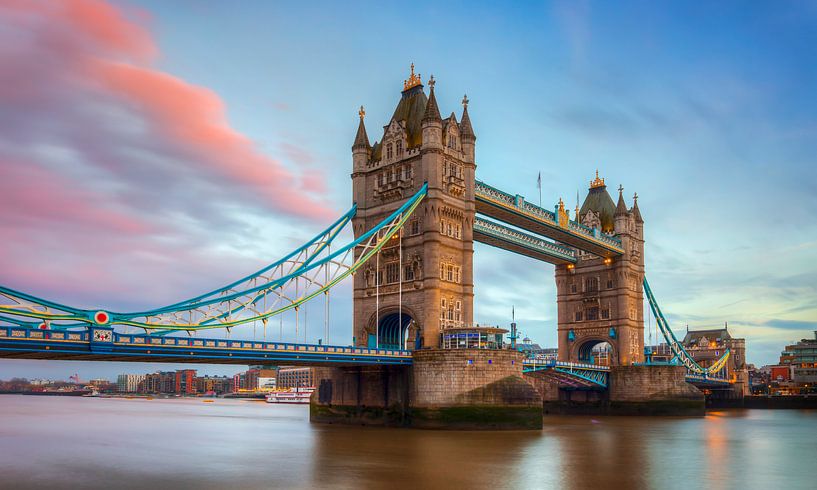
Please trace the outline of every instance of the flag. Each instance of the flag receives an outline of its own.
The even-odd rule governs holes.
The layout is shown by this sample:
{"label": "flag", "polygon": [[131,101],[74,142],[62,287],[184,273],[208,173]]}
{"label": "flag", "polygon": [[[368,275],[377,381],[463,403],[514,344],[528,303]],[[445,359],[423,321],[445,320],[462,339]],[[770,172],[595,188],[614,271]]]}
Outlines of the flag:
{"label": "flag", "polygon": [[541,172],[539,172],[537,180],[537,187],[540,191],[541,189]]}

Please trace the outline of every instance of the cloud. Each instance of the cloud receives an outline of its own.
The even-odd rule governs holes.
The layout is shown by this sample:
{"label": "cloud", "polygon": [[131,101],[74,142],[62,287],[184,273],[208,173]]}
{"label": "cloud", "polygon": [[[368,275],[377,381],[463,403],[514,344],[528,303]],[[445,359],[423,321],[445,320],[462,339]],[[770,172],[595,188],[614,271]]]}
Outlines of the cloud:
{"label": "cloud", "polygon": [[[119,8],[100,0],[68,0],[59,2],[4,1],[0,7],[0,145],[0,259],[1,283],[87,303],[111,296],[118,305],[175,299],[183,292],[207,289],[209,283],[254,269],[259,261],[246,255],[249,233],[265,255],[298,236],[294,224],[305,223],[310,233],[337,215],[325,195],[326,180],[312,167],[310,154],[294,146],[283,149],[281,161],[259,151],[253,142],[230,126],[224,103],[216,93],[159,70],[154,64],[161,53],[146,26],[150,16],[143,11]],[[262,222],[279,224],[272,234]]]}

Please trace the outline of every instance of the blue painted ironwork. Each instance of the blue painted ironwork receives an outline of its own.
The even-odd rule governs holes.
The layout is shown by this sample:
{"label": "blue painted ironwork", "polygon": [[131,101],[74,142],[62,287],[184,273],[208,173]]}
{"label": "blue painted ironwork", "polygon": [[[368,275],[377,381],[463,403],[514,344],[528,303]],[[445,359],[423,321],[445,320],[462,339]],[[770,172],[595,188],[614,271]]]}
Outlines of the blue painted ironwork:
{"label": "blue painted ironwork", "polygon": [[476,216],[473,227],[475,234],[480,233],[503,242],[509,242],[537,253],[570,263],[576,263],[577,259],[575,250],[552,242],[511,228],[495,222],[478,217]]}
{"label": "blue painted ironwork", "polygon": [[411,365],[412,360],[410,351],[398,349],[375,349],[345,346],[316,345],[279,342],[265,342],[250,340],[234,340],[219,338],[164,337],[153,335],[119,333],[108,327],[89,327],[84,331],[45,330],[10,326],[0,328],[0,354],[4,357],[16,357],[54,359],[95,359],[103,356],[105,360],[140,360],[174,362],[214,362],[242,364],[273,362],[308,365],[337,364],[357,365],[366,364]]}
{"label": "blue painted ironwork", "polygon": [[619,255],[624,253],[620,238],[607,235],[574,221],[569,221],[562,227],[555,213],[525,201],[521,196],[516,196],[500,190],[476,179],[475,184],[475,198],[479,200],[533,220],[555,230],[560,230],[586,242],[591,242],[599,245],[609,252]]}
{"label": "blue painted ironwork", "polygon": [[566,362],[553,360],[541,361],[534,359],[525,359],[523,366],[523,373],[545,372],[552,371],[568,377],[563,379],[567,380],[572,379],[582,385],[606,389],[609,383],[609,378],[610,368],[607,366],[603,366],[591,364]]}
{"label": "blue painted ironwork", "polygon": [[140,312],[115,312],[104,310],[75,308],[0,286],[0,300],[7,300],[8,304],[0,304],[0,321],[20,327],[35,328],[69,329],[91,325],[115,326],[119,325],[135,327],[160,333],[234,327],[256,321],[265,322],[270,317],[292,309],[298,310],[300,305],[329,290],[361,267],[397,234],[427,193],[427,183],[393,213],[354,241],[332,251],[331,244],[344,228],[351,223],[357,207],[352,208],[328,228],[284,258],[240,280],[205,294],[163,307]]}
{"label": "blue painted ironwork", "polygon": [[690,374],[710,376],[725,369],[730,353],[728,348],[722,356],[709,367],[703,367],[699,365],[684,347],[676,338],[659,307],[646,278],[644,278],[643,283],[644,290],[653,313],[657,321],[660,330],[675,357],[687,368]]}

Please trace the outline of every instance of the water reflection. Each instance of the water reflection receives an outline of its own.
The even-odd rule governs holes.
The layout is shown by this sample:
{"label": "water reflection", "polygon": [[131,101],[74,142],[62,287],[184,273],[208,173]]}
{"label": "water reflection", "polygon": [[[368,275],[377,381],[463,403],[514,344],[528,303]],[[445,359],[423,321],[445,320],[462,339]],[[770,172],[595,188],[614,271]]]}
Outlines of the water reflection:
{"label": "water reflection", "polygon": [[731,411],[710,413],[706,418],[575,417],[547,416],[542,432],[450,432],[309,425],[307,408],[220,399],[211,404],[191,399],[159,400],[89,399],[0,396],[0,487],[25,488],[243,488],[561,488],[814,488],[812,466],[817,457],[817,411]]}

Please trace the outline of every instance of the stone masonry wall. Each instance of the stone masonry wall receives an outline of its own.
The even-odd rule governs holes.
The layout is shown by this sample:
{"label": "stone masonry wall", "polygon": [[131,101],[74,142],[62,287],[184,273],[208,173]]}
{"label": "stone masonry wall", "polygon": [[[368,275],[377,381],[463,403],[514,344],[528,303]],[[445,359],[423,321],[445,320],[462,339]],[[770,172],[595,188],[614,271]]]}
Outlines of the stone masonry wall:
{"label": "stone masonry wall", "polygon": [[[509,350],[478,350],[474,349],[452,350],[435,349],[418,351],[414,353],[411,393],[411,407],[428,407],[479,404],[493,405],[506,404],[522,405],[537,404],[541,402],[541,397],[535,390],[522,380],[522,370],[523,354]],[[504,385],[500,390],[496,383]]]}
{"label": "stone masonry wall", "polygon": [[610,407],[615,413],[630,414],[646,414],[703,415],[705,411],[704,393],[685,381],[686,369],[682,366],[615,366],[611,368],[609,390]]}

